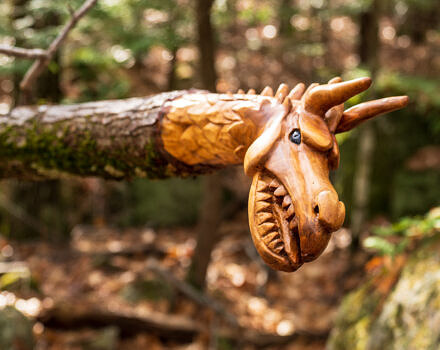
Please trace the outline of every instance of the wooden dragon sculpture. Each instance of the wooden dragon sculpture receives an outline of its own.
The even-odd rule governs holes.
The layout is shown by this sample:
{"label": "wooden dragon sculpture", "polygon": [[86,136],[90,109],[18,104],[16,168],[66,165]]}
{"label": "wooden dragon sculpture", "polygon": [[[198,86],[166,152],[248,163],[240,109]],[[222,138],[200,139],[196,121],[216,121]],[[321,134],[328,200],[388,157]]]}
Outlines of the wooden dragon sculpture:
{"label": "wooden dragon sculpture", "polygon": [[265,262],[276,270],[295,271],[305,262],[310,262],[319,256],[327,245],[331,234],[342,226],[345,216],[345,209],[329,179],[329,170],[338,168],[339,162],[339,151],[335,134],[348,131],[372,117],[404,107],[408,101],[407,96],[391,97],[359,104],[344,111],[344,102],[368,88],[371,83],[371,78],[361,78],[344,82],[339,78],[334,78],[324,85],[313,84],[306,90],[304,84],[299,84],[291,90],[283,83],[274,95],[272,88],[266,87],[259,96],[251,89],[246,95],[242,90],[235,94],[218,94],[194,91],[164,102],[159,130],[163,148],[176,164],[191,166],[205,166],[220,167],[231,164],[244,164],[244,172],[253,179],[250,191],[248,209],[250,230],[257,250]]}
{"label": "wooden dragon sculpture", "polygon": [[234,164],[244,164],[245,173],[253,178],[249,199],[249,225],[256,247],[263,259],[273,268],[285,271],[293,271],[320,255],[327,245],[331,233],[340,228],[344,220],[345,209],[329,179],[329,170],[339,166],[339,152],[335,134],[349,130],[369,118],[404,107],[409,99],[405,96],[386,98],[363,103],[344,111],[343,102],[367,89],[372,81],[367,77],[344,82],[338,77],[324,85],[313,84],[306,90],[302,83],[291,90],[283,83],[275,94],[270,88],[265,88],[259,96],[252,90],[245,94],[242,90],[235,94],[218,94],[195,90],[169,92],[147,97],[122,100],[90,102],[76,105],[24,106],[16,108],[6,115],[0,116],[0,178],[42,179],[76,175],[120,179],[138,177],[158,178],[169,176],[191,175]]}

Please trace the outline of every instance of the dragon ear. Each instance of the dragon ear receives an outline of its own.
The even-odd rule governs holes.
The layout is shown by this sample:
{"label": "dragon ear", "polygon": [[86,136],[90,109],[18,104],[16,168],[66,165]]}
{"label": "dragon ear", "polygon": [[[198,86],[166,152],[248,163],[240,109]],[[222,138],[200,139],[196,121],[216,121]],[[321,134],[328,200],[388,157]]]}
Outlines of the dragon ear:
{"label": "dragon ear", "polygon": [[350,130],[367,120],[379,115],[403,108],[408,104],[408,96],[395,96],[371,101],[359,104],[350,108],[344,112],[336,128],[335,133],[342,133]]}

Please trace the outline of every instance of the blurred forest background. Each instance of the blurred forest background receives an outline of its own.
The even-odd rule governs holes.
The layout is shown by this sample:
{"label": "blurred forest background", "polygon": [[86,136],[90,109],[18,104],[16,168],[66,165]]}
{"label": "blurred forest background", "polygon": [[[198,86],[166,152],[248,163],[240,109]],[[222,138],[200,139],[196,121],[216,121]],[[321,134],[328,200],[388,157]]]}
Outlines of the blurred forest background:
{"label": "blurred forest background", "polygon": [[[26,98],[20,97],[19,83],[32,62],[0,54],[0,115],[21,104],[57,104],[143,96],[176,89],[204,88],[220,92],[253,89],[259,92],[267,85],[325,82],[336,75],[346,79],[371,75],[374,83],[369,92],[349,100],[352,105],[371,98],[408,94],[411,102],[407,108],[338,136],[341,150],[341,165],[331,178],[348,211],[343,230],[335,234],[324,256],[291,275],[267,270],[260,260],[250,241],[247,223],[247,199],[249,183],[239,167],[202,178],[108,182],[98,179],[75,179],[34,183],[9,180],[0,182],[0,306],[6,307],[0,322],[0,343],[15,349],[291,349],[323,349],[335,318],[336,310],[344,294],[358,286],[378,266],[391,267],[398,257],[414,248],[414,240],[439,228],[437,211],[430,210],[440,204],[440,3],[436,0],[176,0],[100,0],[77,25]],[[32,48],[47,48],[69,16],[83,1],[3,0],[0,4],[0,44]],[[246,337],[235,334],[236,322],[250,332]]]}

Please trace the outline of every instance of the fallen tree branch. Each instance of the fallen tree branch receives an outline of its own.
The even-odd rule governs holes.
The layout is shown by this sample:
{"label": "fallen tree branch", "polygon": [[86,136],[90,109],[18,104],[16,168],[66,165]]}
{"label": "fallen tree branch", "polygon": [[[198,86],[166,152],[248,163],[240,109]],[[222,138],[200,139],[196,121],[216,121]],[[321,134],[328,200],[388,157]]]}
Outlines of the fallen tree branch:
{"label": "fallen tree branch", "polygon": [[60,329],[69,329],[93,327],[102,327],[115,326],[119,328],[122,336],[126,337],[148,332],[159,336],[182,341],[191,341],[193,337],[203,330],[203,327],[193,320],[183,317],[153,312],[149,315],[144,312],[140,315],[135,313],[100,309],[89,305],[68,305],[61,304],[45,310],[37,317],[38,321],[42,322],[46,327]]}
{"label": "fallen tree branch", "polygon": [[240,327],[239,323],[234,315],[227,311],[223,305],[216,300],[205,294],[199,291],[184,281],[175,278],[171,272],[161,267],[158,262],[154,259],[149,259],[147,263],[147,269],[155,273],[170,284],[179,291],[194,301],[198,304],[213,310],[213,311],[219,315],[230,325],[234,327]]}
{"label": "fallen tree branch", "polygon": [[22,58],[29,59],[43,59],[47,57],[47,53],[45,50],[37,48],[33,49],[28,49],[19,47],[15,47],[6,45],[0,45],[0,54]]}
{"label": "fallen tree branch", "polygon": [[[130,337],[142,333],[154,334],[160,337],[175,341],[188,342],[202,332],[209,332],[208,327],[186,317],[154,312],[146,314],[144,310],[142,315],[132,312],[103,309],[80,303],[82,304],[58,304],[48,309],[44,309],[37,317],[38,321],[44,324],[46,328],[63,329],[102,328],[112,326],[117,327],[121,332],[121,337]],[[216,330],[217,336],[232,340],[238,344],[251,344],[259,348],[266,348],[270,346],[278,346],[297,341],[325,341],[329,335],[327,331],[320,332],[296,331],[290,335],[283,336],[236,328],[225,328]]]}
{"label": "fallen tree branch", "polygon": [[69,22],[67,23],[59,34],[50,45],[46,52],[45,56],[38,59],[29,69],[26,73],[20,85],[20,89],[24,91],[28,91],[38,76],[42,73],[49,63],[58,49],[66,38],[68,34],[75,26],[80,19],[96,4],[97,0],[88,0],[75,12],[74,12]]}

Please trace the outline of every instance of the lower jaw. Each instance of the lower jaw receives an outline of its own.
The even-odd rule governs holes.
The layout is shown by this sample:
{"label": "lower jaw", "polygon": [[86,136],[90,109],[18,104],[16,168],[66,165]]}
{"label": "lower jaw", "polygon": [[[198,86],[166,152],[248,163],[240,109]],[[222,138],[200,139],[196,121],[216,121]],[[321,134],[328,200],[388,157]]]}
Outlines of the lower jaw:
{"label": "lower jaw", "polygon": [[[265,262],[274,269],[289,272],[297,270],[303,263],[302,259],[297,220],[290,197],[281,182],[273,175],[267,171],[255,173],[251,188],[249,200],[249,221],[253,240],[257,250]],[[286,195],[282,195],[285,191]]]}

